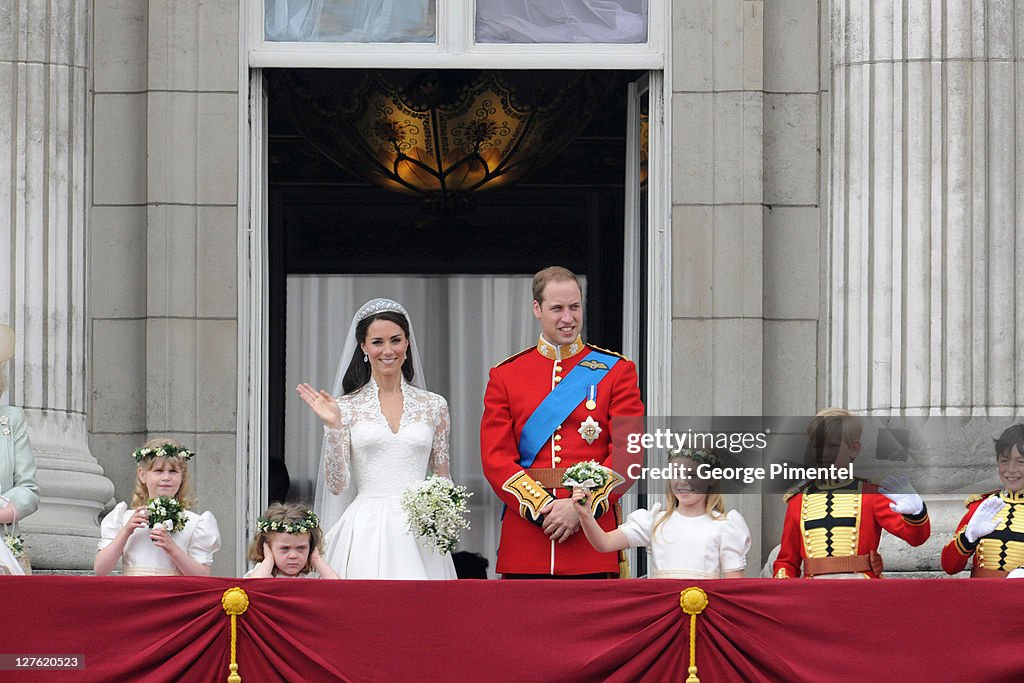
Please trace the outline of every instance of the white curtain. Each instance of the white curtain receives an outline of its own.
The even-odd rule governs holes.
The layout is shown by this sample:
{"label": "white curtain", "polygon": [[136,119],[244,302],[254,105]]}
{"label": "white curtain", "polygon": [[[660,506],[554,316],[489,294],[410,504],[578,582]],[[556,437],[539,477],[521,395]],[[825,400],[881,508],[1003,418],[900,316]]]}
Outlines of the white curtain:
{"label": "white curtain", "polygon": [[468,487],[475,494],[470,500],[470,530],[464,533],[459,548],[487,556],[493,577],[499,534],[500,503],[483,476],[479,456],[479,432],[483,395],[490,368],[501,360],[535,343],[539,331],[532,313],[531,276],[459,276],[455,277],[381,276],[294,276],[287,279],[286,417],[285,458],[292,484],[291,499],[303,499],[311,504],[322,437],[320,423],[293,390],[299,382],[308,381],[316,387],[329,388],[335,376],[344,334],[357,307],[373,297],[389,297],[403,304],[411,317],[426,372],[427,388],[446,397],[451,411],[451,460],[453,480]]}
{"label": "white curtain", "polygon": [[435,0],[265,0],[265,37],[267,41],[311,42],[433,42],[435,33]]}
{"label": "white curtain", "polygon": [[647,41],[648,0],[477,0],[476,41],[480,43],[642,43]]}

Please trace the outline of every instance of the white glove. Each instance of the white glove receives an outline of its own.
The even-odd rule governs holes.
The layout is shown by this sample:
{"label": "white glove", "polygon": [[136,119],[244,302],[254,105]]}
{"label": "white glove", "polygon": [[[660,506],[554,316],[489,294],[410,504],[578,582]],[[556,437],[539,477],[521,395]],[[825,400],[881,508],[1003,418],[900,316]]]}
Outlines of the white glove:
{"label": "white glove", "polygon": [[992,495],[980,504],[971,518],[965,530],[965,536],[970,543],[975,543],[979,539],[993,532],[997,525],[996,517],[1006,504],[998,495]]}
{"label": "white glove", "polygon": [[894,476],[889,476],[881,483],[879,492],[892,501],[889,506],[891,510],[903,515],[919,515],[924,509],[924,503],[904,472]]}

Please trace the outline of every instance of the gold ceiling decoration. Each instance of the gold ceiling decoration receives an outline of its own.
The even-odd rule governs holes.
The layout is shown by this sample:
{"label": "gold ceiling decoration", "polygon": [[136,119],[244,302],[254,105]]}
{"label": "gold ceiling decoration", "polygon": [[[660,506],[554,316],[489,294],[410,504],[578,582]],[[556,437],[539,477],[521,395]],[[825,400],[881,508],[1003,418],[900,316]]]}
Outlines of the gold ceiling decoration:
{"label": "gold ceiling decoration", "polygon": [[424,211],[435,216],[461,215],[473,211],[473,193],[509,185],[556,157],[585,127],[609,85],[588,72],[460,71],[340,71],[291,73],[280,81],[292,121],[300,133],[329,158],[350,172],[392,191],[422,198]]}

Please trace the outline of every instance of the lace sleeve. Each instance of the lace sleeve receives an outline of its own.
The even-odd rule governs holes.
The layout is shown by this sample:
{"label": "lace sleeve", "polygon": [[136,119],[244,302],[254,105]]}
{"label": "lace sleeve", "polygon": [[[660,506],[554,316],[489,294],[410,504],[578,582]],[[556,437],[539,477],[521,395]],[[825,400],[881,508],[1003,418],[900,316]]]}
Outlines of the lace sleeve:
{"label": "lace sleeve", "polygon": [[450,477],[449,446],[450,419],[447,403],[443,397],[437,396],[438,405],[430,458],[430,470],[439,476]]}
{"label": "lace sleeve", "polygon": [[335,429],[324,425],[324,475],[327,486],[331,493],[338,495],[348,488],[350,481],[350,467],[351,445],[349,428],[343,416],[341,426]]}

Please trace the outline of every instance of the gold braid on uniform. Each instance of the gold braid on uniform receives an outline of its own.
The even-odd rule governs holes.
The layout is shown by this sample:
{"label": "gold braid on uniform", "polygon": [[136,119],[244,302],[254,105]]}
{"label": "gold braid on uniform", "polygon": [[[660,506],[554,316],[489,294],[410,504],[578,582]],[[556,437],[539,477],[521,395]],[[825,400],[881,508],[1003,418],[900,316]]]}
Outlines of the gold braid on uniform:
{"label": "gold braid on uniform", "polygon": [[534,480],[527,471],[522,470],[512,476],[502,485],[502,489],[513,494],[519,502],[519,513],[521,517],[538,525],[544,523],[540,511],[545,505],[554,500],[553,496],[545,489],[542,483]]}
{"label": "gold braid on uniform", "polygon": [[996,516],[997,526],[993,532],[979,539],[975,553],[974,566],[1006,572],[1024,566],[1024,493],[1015,493],[1004,491],[998,494],[1006,504]]}

